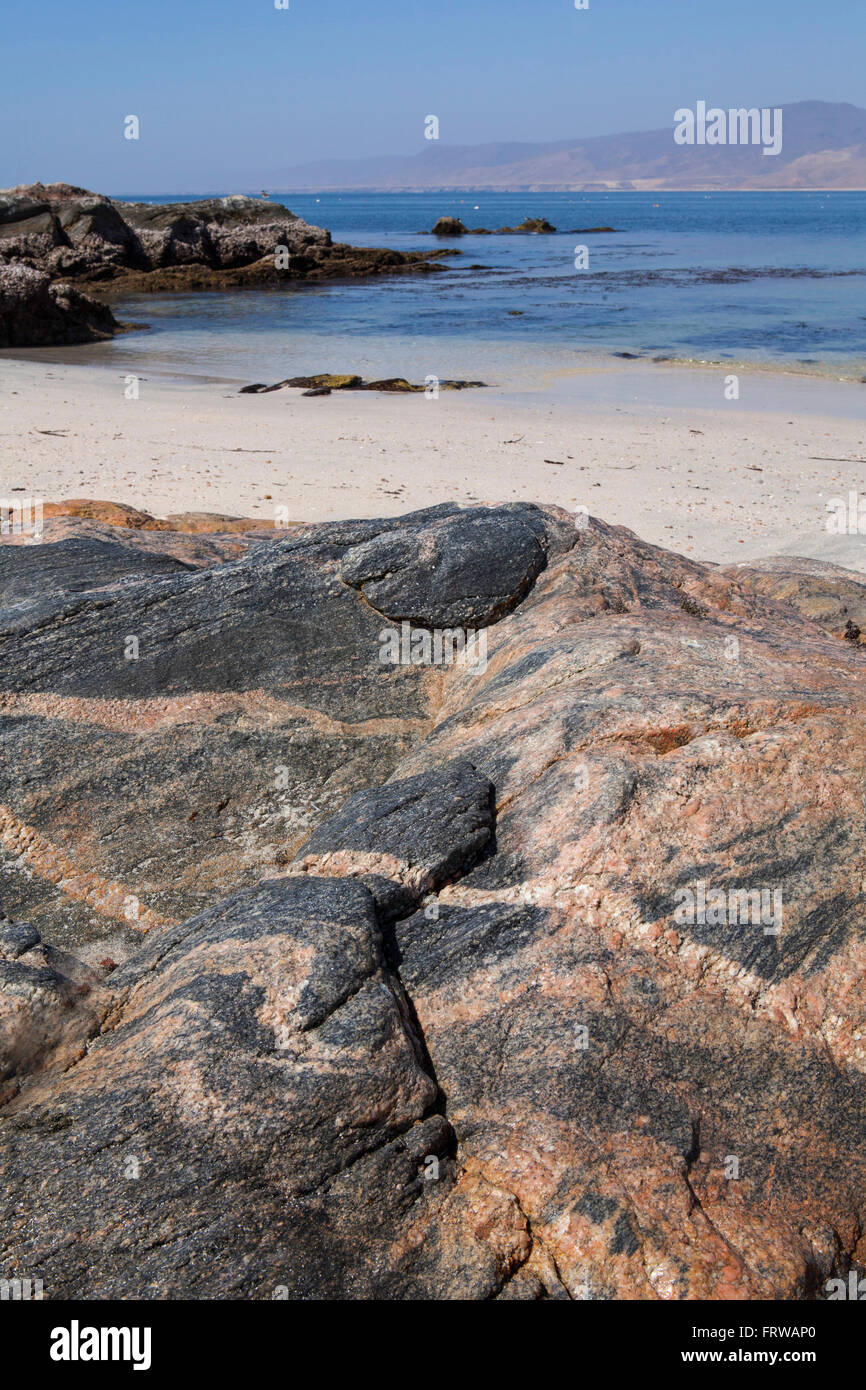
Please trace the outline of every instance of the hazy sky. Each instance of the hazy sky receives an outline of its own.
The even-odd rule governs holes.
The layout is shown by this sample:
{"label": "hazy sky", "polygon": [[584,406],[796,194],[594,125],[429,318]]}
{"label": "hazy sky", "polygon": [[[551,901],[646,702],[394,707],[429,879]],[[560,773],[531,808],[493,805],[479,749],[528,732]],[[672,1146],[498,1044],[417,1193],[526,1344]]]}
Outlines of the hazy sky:
{"label": "hazy sky", "polygon": [[[572,0],[295,0],[286,11],[265,0],[4,0],[0,92],[0,185],[62,179],[106,192],[198,192],[279,184],[281,169],[319,157],[415,153],[424,147],[424,116],[439,116],[441,144],[557,139],[671,126],[674,110],[703,98],[714,104],[770,106],[805,99],[849,101],[866,108],[866,0],[589,0],[589,10],[577,11]],[[123,119],[132,113],[140,118],[140,140],[124,139]]]}

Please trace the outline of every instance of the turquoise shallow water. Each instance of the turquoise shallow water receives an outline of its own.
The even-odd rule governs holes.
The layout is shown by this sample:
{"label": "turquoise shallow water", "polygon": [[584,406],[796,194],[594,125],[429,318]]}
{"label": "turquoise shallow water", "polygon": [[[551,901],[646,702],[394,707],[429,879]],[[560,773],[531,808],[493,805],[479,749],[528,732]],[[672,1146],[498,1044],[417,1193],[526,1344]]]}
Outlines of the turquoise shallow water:
{"label": "turquoise shallow water", "polygon": [[[461,250],[441,274],[340,285],[302,286],[286,291],[139,297],[119,304],[118,316],[147,322],[149,331],[130,334],[98,351],[106,365],[269,382],[295,373],[346,370],[371,375],[482,377],[508,385],[621,352],[688,360],[767,364],[799,371],[858,377],[866,375],[866,193],[330,194],[274,197],[308,220],[330,228],[335,240],[413,250],[442,244],[427,233],[440,215],[459,215],[468,226],[516,225],[527,216],[544,216],[560,230],[556,235],[475,237],[443,243]],[[575,247],[588,247],[588,269],[575,270]],[[612,225],[614,233],[582,236],[573,229]],[[187,195],[176,194],[149,201],[171,201]]]}

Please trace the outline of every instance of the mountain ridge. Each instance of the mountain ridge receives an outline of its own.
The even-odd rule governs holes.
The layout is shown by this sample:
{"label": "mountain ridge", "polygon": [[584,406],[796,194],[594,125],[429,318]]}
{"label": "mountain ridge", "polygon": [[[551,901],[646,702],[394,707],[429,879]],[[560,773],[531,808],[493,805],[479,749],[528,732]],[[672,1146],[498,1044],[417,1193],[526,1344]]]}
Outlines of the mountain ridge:
{"label": "mountain ridge", "polygon": [[275,174],[269,182],[273,192],[286,193],[313,190],[418,192],[460,190],[493,191],[722,191],[866,188],[866,110],[849,103],[806,101],[783,105],[783,143],[779,155],[767,160],[760,145],[676,145],[673,125],[661,129],[545,142],[497,141],[474,145],[441,145],[436,141],[415,155],[328,159],[304,163]]}

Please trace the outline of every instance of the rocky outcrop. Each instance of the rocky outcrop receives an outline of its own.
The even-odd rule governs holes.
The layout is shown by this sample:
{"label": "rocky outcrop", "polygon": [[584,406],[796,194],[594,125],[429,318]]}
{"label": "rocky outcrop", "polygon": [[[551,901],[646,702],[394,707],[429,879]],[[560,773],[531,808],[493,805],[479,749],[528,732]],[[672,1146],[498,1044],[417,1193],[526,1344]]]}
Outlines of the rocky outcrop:
{"label": "rocky outcrop", "polygon": [[196,264],[224,270],[252,264],[270,253],[279,245],[284,246],[290,258],[312,256],[331,247],[331,236],[325,229],[310,225],[280,205],[249,197],[231,196],[226,198],[174,204],[123,203],[119,208],[125,222],[135,234],[144,254],[147,269]]}
{"label": "rocky outcrop", "polygon": [[14,263],[0,266],[0,348],[88,343],[110,338],[119,327],[110,309],[66,283],[52,282],[49,276],[24,264]]}
{"label": "rocky outcrop", "polygon": [[[798,561],[766,569],[718,570],[646,545],[626,530],[520,503],[502,508],[436,508],[399,519],[300,527],[288,536],[225,538],[242,549],[225,560],[211,537],[113,527],[119,554],[92,547],[73,584],[51,551],[105,522],[46,519],[46,543],[5,548],[0,677],[4,745],[0,830],[7,951],[58,950],[43,995],[66,1011],[45,1015],[36,982],[16,998],[16,1049],[0,1110],[1,1268],[43,1278],[47,1298],[811,1299],[866,1260],[863,1137],[866,1110],[864,992],[866,656],[841,636],[833,602],[813,621],[801,611]],[[483,634],[483,660],[443,658],[442,630]]]}
{"label": "rocky outcrop", "polygon": [[450,237],[461,236],[469,234],[469,230],[459,218],[443,216],[439,218],[432,228],[432,235]]}
{"label": "rocky outcrop", "polygon": [[108,309],[80,295],[81,286],[112,296],[131,293],[278,287],[299,280],[354,278],[437,270],[436,253],[404,253],[382,248],[360,248],[333,242],[328,231],[305,222],[280,204],[238,195],[176,204],[122,203],[67,184],[37,184],[0,191],[0,335],[0,346],[36,346],[48,343],[77,343],[110,336],[119,327]]}
{"label": "rocky outcrop", "polygon": [[[437,220],[432,230],[432,235],[447,237],[470,235],[506,235],[529,234],[551,234],[556,232],[556,227],[544,218],[526,218],[523,223],[513,227],[507,226],[493,230],[485,228],[467,228],[460,218],[443,217]],[[613,230],[609,228],[588,229],[592,231]]]}

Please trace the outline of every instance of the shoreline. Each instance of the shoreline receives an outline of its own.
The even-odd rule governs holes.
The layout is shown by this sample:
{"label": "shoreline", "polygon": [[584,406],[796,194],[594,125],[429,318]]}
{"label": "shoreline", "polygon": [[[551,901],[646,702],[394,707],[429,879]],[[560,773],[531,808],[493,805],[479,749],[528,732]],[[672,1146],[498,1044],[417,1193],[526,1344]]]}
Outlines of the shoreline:
{"label": "shoreline", "polygon": [[270,521],[281,506],[295,522],[396,515],[444,501],[472,504],[517,501],[551,502],[572,510],[582,506],[608,522],[627,526],[643,538],[696,559],[728,563],[782,553],[825,559],[866,572],[866,536],[830,536],[826,529],[827,501],[866,488],[866,427],[860,383],[766,371],[744,374],[739,400],[725,401],[721,369],[623,360],[551,374],[518,390],[492,385],[480,391],[444,392],[437,398],[340,392],[315,400],[288,389],[265,395],[239,395],[238,383],[141,374],[138,400],[127,399],[121,369],[45,360],[49,348],[1,358],[5,389],[0,406],[1,496],[14,490],[52,502],[84,497],[123,502],[159,517],[184,511],[210,511]]}
{"label": "shoreline", "polygon": [[[633,369],[637,371],[660,368],[691,373],[708,372],[858,385],[866,385],[866,360],[844,372],[830,361],[788,364],[772,359],[710,358],[682,357],[596,348],[573,349],[575,361],[571,365],[549,366],[537,370],[538,381],[594,371]],[[134,352],[124,361],[124,350],[129,337],[152,332],[151,325],[139,322],[124,322],[115,338],[103,342],[0,349],[0,368],[6,363],[27,363],[86,368],[112,373],[132,365],[158,376],[163,383],[183,385],[189,382],[219,386],[242,386],[249,383],[246,376],[184,370],[178,360],[171,355],[140,358]],[[346,364],[316,366],[315,371],[340,372]],[[491,349],[502,346],[497,340],[485,340],[485,347]],[[505,383],[490,382],[486,387],[507,390]],[[146,303],[148,296],[141,294],[138,298]],[[199,291],[203,295],[221,292]]]}

